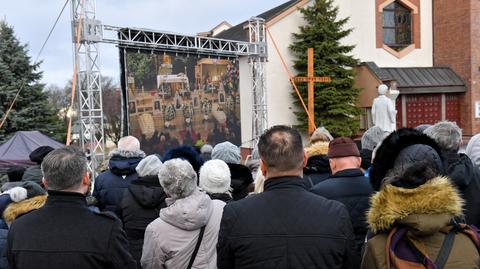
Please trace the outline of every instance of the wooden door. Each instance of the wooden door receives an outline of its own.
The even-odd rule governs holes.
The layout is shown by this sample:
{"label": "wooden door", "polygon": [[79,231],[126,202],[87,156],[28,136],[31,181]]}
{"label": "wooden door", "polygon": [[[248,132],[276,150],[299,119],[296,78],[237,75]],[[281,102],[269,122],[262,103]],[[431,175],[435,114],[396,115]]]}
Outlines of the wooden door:
{"label": "wooden door", "polygon": [[461,95],[453,93],[455,94],[446,94],[446,120],[451,121],[453,121],[460,125],[460,96]]}
{"label": "wooden door", "polygon": [[406,109],[407,127],[411,127],[413,128],[421,124],[434,124],[441,120],[441,108],[442,110],[441,94],[417,94],[413,95],[406,95]]}

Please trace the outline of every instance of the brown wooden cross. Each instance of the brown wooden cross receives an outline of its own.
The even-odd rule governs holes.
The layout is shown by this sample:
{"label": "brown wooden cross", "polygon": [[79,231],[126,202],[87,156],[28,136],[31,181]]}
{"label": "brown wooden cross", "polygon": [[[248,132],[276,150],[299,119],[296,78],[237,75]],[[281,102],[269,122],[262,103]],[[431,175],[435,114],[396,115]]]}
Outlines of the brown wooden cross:
{"label": "brown wooden cross", "polygon": [[314,48],[308,48],[307,53],[308,58],[308,62],[307,77],[295,77],[292,79],[296,82],[308,82],[308,113],[311,118],[309,119],[308,130],[309,134],[311,134],[315,131],[314,118],[314,82],[321,82],[326,83],[331,82],[331,77],[314,77]]}

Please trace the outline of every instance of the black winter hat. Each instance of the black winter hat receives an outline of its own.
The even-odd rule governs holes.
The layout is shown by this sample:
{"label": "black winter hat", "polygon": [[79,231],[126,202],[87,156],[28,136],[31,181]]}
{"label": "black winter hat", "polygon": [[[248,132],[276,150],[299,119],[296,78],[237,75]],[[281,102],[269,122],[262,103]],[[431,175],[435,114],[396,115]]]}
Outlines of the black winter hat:
{"label": "black winter hat", "polygon": [[392,174],[388,176],[383,184],[390,184],[398,187],[407,188],[411,189],[416,188],[424,184],[428,181],[438,176],[438,171],[427,161],[413,162],[415,163],[406,164],[400,169],[395,168]]}
{"label": "black winter hat", "polygon": [[[441,164],[443,161],[439,145],[430,137],[412,128],[401,128],[387,136],[376,150],[369,175],[370,177],[370,182],[374,190],[379,191],[383,180],[389,171],[397,165],[405,164],[408,161],[414,161],[429,156],[430,160],[440,169],[439,174],[443,174],[442,166]],[[410,148],[409,147],[414,145],[427,145],[428,147],[418,146]],[[400,156],[398,163],[396,159]],[[405,149],[405,152],[401,152]]]}
{"label": "black winter hat", "polygon": [[31,161],[40,164],[44,161],[43,160],[47,154],[54,150],[55,149],[49,146],[40,146],[30,153],[29,157]]}
{"label": "black winter hat", "polygon": [[443,170],[443,166],[441,158],[438,152],[430,146],[423,144],[416,144],[407,147],[402,150],[398,155],[395,160],[394,166],[396,170],[397,169],[404,170],[410,166],[414,163],[424,162],[435,171],[439,173]]}
{"label": "black winter hat", "polygon": [[179,158],[185,160],[187,160],[192,166],[197,173],[199,172],[200,168],[203,164],[204,163],[203,159],[199,153],[192,146],[184,145],[169,150],[165,153],[163,157],[162,162],[165,162],[172,159]]}
{"label": "black winter hat", "polygon": [[7,174],[9,182],[16,182],[21,181],[23,175],[25,171],[25,168],[20,166],[13,166],[7,170]]}

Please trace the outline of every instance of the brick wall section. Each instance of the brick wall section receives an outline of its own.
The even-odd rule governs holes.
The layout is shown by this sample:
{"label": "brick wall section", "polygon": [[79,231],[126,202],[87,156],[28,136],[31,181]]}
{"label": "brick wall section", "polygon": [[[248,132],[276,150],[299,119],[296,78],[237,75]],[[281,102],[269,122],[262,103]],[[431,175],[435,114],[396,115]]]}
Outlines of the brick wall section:
{"label": "brick wall section", "polygon": [[[471,92],[472,98],[471,103],[474,110],[475,100],[480,101],[480,1],[476,0],[471,0],[471,14],[470,18],[471,26],[471,68]],[[472,124],[473,128],[472,133],[475,134],[480,133],[480,119],[475,118],[473,110],[472,115]]]}
{"label": "brick wall section", "polygon": [[467,85],[468,90],[461,100],[460,112],[461,120],[459,124],[463,129],[465,135],[471,135],[480,132],[480,121],[475,119],[474,114],[474,106],[475,100],[480,100],[479,85],[474,80],[480,81],[479,71],[478,67],[480,63],[479,58],[478,60],[480,36],[478,32],[480,28],[479,15],[474,13],[479,13],[480,4],[478,0],[433,0],[433,6],[434,60],[434,66],[449,66],[464,80]]}

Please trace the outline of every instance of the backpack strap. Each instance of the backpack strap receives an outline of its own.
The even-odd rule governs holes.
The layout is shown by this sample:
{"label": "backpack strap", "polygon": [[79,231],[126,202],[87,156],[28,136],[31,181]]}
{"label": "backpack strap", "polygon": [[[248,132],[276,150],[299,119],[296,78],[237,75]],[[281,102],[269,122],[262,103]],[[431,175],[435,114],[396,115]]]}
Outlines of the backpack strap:
{"label": "backpack strap", "polygon": [[459,231],[463,233],[469,237],[472,241],[476,247],[478,252],[480,253],[480,231],[473,225],[459,224],[458,226],[461,228],[457,228],[457,231]]}
{"label": "backpack strap", "polygon": [[480,254],[479,243],[479,237],[478,230],[476,227],[464,224],[462,224],[461,220],[455,218],[450,221],[450,226],[447,227],[447,232],[440,250],[437,256],[435,263],[438,269],[442,269],[445,265],[447,261],[454,244],[456,233],[462,233],[469,237],[473,242]]}
{"label": "backpack strap", "polygon": [[436,265],[438,269],[443,269],[447,261],[454,244],[455,236],[456,234],[455,229],[451,229],[446,235],[444,239],[441,247],[438,253],[437,257],[435,261],[435,265]]}
{"label": "backpack strap", "polygon": [[200,231],[196,244],[195,248],[191,257],[189,263],[187,267],[187,269],[191,269],[192,267],[200,247],[203,237],[206,226],[203,226],[200,230]]}

